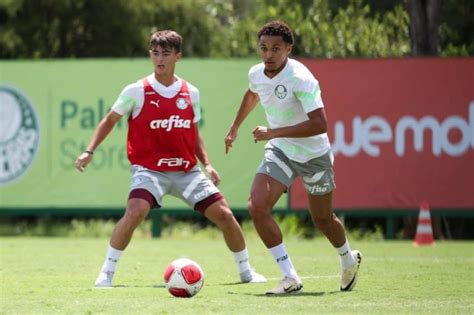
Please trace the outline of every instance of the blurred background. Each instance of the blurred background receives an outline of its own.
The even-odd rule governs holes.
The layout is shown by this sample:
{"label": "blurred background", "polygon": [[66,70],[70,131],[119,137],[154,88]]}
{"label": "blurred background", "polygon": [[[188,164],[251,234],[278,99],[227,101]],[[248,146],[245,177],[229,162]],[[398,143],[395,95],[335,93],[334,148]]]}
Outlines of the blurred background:
{"label": "blurred background", "polygon": [[[393,239],[414,239],[420,204],[425,203],[430,208],[435,239],[474,239],[474,75],[474,2],[467,0],[390,1],[334,0],[148,0],[0,0],[0,235],[64,235],[69,233],[108,236],[115,220],[123,213],[130,182],[129,167],[125,151],[127,123],[124,119],[95,153],[93,163],[83,175],[74,169],[74,160],[85,148],[96,126],[125,86],[151,73],[152,67],[147,57],[150,33],[163,29],[174,29],[184,37],[183,58],[178,65],[177,74],[199,87],[203,112],[202,131],[213,164],[222,177],[221,189],[239,220],[247,223],[246,203],[252,180],[263,153],[263,143],[254,144],[250,133],[254,126],[266,124],[262,110],[258,107],[244,124],[231,154],[225,156],[223,140],[248,85],[247,74],[250,67],[258,62],[256,33],[263,23],[279,18],[292,26],[296,39],[292,56],[308,66],[320,83],[329,121],[328,133],[333,145],[337,185],[334,207],[353,235]],[[143,228],[143,234],[157,236],[177,222],[187,222],[199,229],[208,224],[178,199],[167,198],[161,210],[153,210]],[[306,237],[314,236],[301,182],[297,181],[274,209],[285,225]]]}

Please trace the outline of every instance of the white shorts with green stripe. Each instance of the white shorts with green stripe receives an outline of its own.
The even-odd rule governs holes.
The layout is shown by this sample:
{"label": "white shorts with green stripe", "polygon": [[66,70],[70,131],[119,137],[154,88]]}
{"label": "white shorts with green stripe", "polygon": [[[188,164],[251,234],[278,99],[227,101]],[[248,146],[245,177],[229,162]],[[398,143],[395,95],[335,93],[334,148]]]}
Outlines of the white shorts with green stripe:
{"label": "white shorts with green stripe", "polygon": [[265,174],[280,182],[289,188],[296,177],[300,176],[302,177],[305,189],[309,194],[316,195],[324,195],[332,191],[336,186],[334,178],[334,172],[333,165],[334,157],[331,150],[320,156],[303,163],[297,162],[288,158],[280,149],[274,146],[270,146],[265,149],[265,154],[261,163],[257,169],[257,173]]}

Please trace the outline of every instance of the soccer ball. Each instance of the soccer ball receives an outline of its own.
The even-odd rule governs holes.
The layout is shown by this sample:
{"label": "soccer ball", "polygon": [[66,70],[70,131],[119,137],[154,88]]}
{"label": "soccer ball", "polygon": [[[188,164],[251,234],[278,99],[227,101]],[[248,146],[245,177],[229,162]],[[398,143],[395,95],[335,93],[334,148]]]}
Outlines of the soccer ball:
{"label": "soccer ball", "polygon": [[180,258],[171,262],[166,269],[164,275],[164,279],[166,287],[171,294],[176,297],[191,297],[197,294],[202,288],[204,281],[204,274],[202,268],[197,263],[190,259]]}

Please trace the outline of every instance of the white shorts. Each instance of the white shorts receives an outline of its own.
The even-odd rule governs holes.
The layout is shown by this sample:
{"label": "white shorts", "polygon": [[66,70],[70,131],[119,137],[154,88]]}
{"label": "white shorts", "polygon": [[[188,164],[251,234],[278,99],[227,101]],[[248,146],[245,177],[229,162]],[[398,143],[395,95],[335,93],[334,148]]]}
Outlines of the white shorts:
{"label": "white shorts", "polygon": [[[218,189],[205,175],[199,166],[196,166],[188,172],[181,171],[173,172],[162,172],[150,170],[138,165],[132,165],[132,181],[130,190],[129,199],[134,198],[139,198],[147,200],[152,207],[161,207],[163,195],[171,195],[181,199],[194,209],[202,212],[214,202],[223,198]],[[154,200],[150,200],[149,196],[145,192],[152,195]]]}
{"label": "white shorts", "polygon": [[329,193],[336,187],[334,177],[333,163],[334,157],[330,150],[323,155],[319,157],[312,159],[305,163],[301,163],[290,159],[276,146],[266,147],[264,158],[258,168],[257,173],[265,174],[280,182],[289,188],[294,180],[297,176],[302,176],[305,189],[310,195],[323,195]]}

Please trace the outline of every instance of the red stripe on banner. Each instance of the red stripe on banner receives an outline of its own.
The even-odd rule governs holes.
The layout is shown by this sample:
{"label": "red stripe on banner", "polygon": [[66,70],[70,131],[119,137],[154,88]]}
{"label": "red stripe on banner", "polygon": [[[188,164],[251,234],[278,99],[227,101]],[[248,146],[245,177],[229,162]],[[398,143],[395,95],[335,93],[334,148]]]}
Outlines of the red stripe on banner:
{"label": "red stripe on banner", "polygon": [[[335,155],[335,176],[337,188],[334,193],[334,207],[340,209],[378,209],[383,208],[406,209],[419,209],[420,200],[428,200],[431,208],[446,209],[474,209],[474,112],[474,58],[403,58],[405,59],[355,60],[302,60],[319,80],[329,124],[328,131]],[[291,208],[307,209],[307,198],[301,180],[297,180],[291,190]]]}

